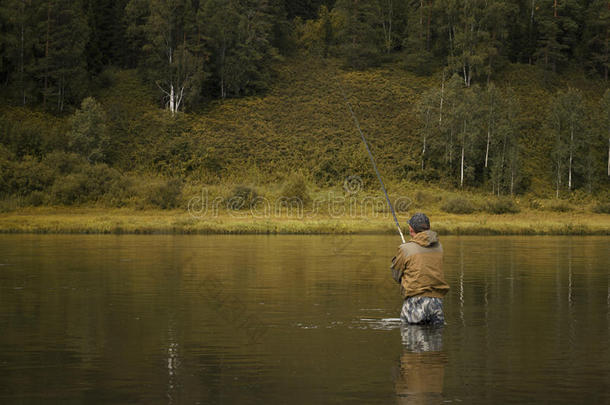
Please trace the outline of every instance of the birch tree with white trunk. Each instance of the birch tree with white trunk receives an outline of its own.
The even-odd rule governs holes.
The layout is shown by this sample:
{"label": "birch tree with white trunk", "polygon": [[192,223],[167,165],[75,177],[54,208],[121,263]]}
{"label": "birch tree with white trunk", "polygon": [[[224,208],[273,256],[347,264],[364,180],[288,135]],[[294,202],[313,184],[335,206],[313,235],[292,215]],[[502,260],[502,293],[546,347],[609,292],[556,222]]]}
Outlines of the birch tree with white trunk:
{"label": "birch tree with white trunk", "polygon": [[489,164],[492,187],[492,192],[498,195],[502,194],[506,189],[512,195],[515,191],[517,185],[519,181],[520,163],[519,132],[519,125],[518,121],[519,109],[517,98],[512,90],[509,89],[504,92],[497,94],[496,113],[497,122],[495,128],[495,135],[490,143]]}
{"label": "birch tree with white trunk", "polygon": [[559,197],[562,181],[563,172],[566,171],[567,181],[567,189],[571,191],[574,187],[574,172],[576,163],[580,164],[583,159],[581,154],[585,139],[585,114],[583,104],[583,98],[581,92],[576,89],[571,88],[566,91],[559,91],[556,96],[551,106],[550,119],[552,131],[554,132],[555,142],[552,154],[555,165],[554,169],[556,173],[556,197]]}
{"label": "birch tree with white trunk", "polygon": [[471,88],[463,89],[458,100],[457,113],[457,118],[460,125],[458,136],[460,151],[460,186],[462,189],[467,179],[472,177],[475,164],[475,146],[480,133],[482,113],[481,102],[478,86],[474,86]]}
{"label": "birch tree with white trunk", "polygon": [[607,175],[610,179],[610,89],[607,89],[604,94],[601,100],[602,126],[602,130],[606,137],[608,141],[607,168]]}
{"label": "birch tree with white trunk", "polygon": [[389,53],[393,48],[393,42],[394,36],[393,27],[394,7],[393,0],[377,0],[376,5],[378,17],[381,22],[383,32],[384,52]]}
{"label": "birch tree with white trunk", "polygon": [[418,128],[418,132],[422,141],[421,160],[421,169],[425,171],[425,163],[429,147],[430,139],[438,131],[438,127],[436,124],[436,117],[438,106],[438,91],[433,89],[425,92],[422,96],[416,107],[417,113],[419,118],[420,124]]}
{"label": "birch tree with white trunk", "polygon": [[439,120],[439,129],[441,137],[441,141],[444,146],[444,159],[448,172],[453,173],[454,169],[454,157],[457,152],[455,143],[456,141],[456,134],[458,134],[461,123],[459,114],[463,89],[462,78],[455,73],[447,82],[443,81],[441,93],[442,107],[438,107],[442,112],[442,120]]}
{"label": "birch tree with white trunk", "polygon": [[498,104],[498,91],[494,84],[490,83],[487,87],[485,95],[486,100],[487,120],[487,131],[485,151],[484,167],[487,168],[489,161],[490,148],[497,118],[495,117],[498,113],[497,102]]}
{"label": "birch tree with white trunk", "polygon": [[[190,49],[193,43],[187,24],[188,19],[194,20],[195,10],[191,10],[191,2],[184,0],[149,0],[148,5],[148,14],[141,29],[145,38],[142,50],[146,57],[145,64],[147,68],[148,74],[160,90],[166,108],[174,115],[184,107],[184,103],[190,92],[194,92],[198,90],[202,74],[202,65],[201,60],[193,55]],[[141,3],[141,0],[131,0],[131,3]],[[129,28],[135,31],[134,27]]]}

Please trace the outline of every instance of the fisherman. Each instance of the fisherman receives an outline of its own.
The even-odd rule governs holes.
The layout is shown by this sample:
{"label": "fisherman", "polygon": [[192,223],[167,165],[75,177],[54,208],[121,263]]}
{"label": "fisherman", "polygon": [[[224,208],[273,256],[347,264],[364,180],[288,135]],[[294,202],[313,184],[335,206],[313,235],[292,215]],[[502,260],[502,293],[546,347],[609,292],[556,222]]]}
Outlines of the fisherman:
{"label": "fisherman", "polygon": [[430,220],[424,213],[415,213],[408,222],[411,240],[399,246],[396,256],[392,260],[392,275],[395,281],[400,284],[404,300],[400,316],[403,321],[412,324],[444,324],[443,303],[443,298],[449,289],[449,285],[445,282],[442,269],[443,251],[436,232],[430,230]]}

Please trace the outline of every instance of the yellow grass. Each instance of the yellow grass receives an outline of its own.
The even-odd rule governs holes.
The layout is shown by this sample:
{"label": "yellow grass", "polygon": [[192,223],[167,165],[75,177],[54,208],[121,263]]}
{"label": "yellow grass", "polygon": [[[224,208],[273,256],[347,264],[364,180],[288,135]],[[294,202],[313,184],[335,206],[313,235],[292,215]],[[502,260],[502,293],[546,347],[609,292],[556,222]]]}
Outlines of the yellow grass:
{"label": "yellow grass", "polygon": [[[96,208],[28,208],[0,214],[0,232],[9,233],[117,233],[146,234],[155,233],[174,234],[239,233],[306,234],[386,234],[397,232],[388,213],[369,217],[344,217],[335,218],[322,214],[300,218],[286,215],[264,218],[256,218],[246,212],[222,212],[217,215],[197,217],[184,210],[163,211],[158,210],[108,209]],[[479,213],[468,215],[458,215],[429,211],[433,228],[442,234],[517,235],[551,235],[555,234],[592,235],[610,235],[610,215],[586,213],[561,213],[534,211],[523,211],[517,214],[496,215]],[[399,217],[401,224],[406,224],[407,214]]]}

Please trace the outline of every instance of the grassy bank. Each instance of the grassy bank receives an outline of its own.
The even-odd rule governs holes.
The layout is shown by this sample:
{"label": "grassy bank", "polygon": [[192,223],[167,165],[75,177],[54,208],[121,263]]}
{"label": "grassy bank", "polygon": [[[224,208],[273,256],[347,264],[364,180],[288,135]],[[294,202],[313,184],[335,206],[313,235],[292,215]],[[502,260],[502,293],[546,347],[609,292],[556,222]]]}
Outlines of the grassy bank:
{"label": "grassy bank", "polygon": [[[184,210],[146,210],[79,208],[75,209],[61,208],[28,208],[0,214],[0,233],[68,233],[145,234],[161,233],[166,234],[352,234],[390,234],[396,232],[390,216],[385,213],[368,217],[354,217],[344,216],[336,218],[323,214],[305,215],[301,218],[289,215],[259,218],[245,212],[221,212],[215,215],[197,217]],[[433,227],[441,234],[486,235],[610,235],[610,214],[540,212],[532,210],[513,214],[494,215],[481,213],[464,215],[430,212]],[[405,223],[407,215],[400,215],[400,223]]]}

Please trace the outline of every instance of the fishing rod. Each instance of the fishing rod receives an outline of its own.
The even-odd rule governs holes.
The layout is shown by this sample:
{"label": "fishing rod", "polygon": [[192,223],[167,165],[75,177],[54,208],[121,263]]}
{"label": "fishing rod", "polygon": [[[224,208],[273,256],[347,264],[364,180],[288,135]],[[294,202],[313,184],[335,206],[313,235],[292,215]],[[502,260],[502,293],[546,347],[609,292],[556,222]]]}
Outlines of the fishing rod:
{"label": "fishing rod", "polygon": [[343,95],[344,100],[347,105],[364,144],[369,155],[372,164],[386,198],[388,204],[392,214],[400,236],[403,244],[405,243],[405,239],[395,212],[382,179],[379,172],[375,161],[366,139],[360,127],[359,122],[347,98],[344,90],[341,85],[341,91]]}

